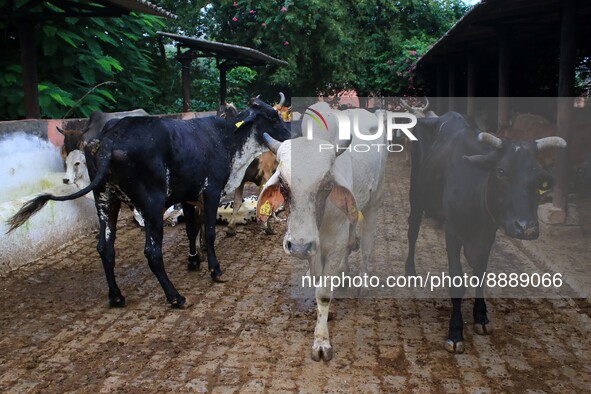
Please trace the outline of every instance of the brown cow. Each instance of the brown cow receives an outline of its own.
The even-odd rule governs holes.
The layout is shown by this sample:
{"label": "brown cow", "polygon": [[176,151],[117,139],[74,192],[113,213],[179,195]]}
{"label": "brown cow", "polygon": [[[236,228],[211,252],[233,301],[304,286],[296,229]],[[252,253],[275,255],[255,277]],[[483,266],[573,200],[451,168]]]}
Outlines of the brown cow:
{"label": "brown cow", "polygon": [[135,109],[137,110],[110,113],[106,113],[101,111],[94,111],[89,118],[87,127],[83,130],[78,130],[68,129],[64,130],[58,127],[57,129],[64,137],[64,143],[61,149],[61,154],[65,163],[68,154],[74,150],[83,150],[85,144],[99,136],[105,124],[112,119],[119,119],[130,116],[150,116],[144,109]]}
{"label": "brown cow", "polygon": [[[550,123],[541,116],[529,114],[519,114],[514,121],[512,127],[504,128],[498,131],[497,135],[501,138],[516,140],[520,141],[541,139],[550,136],[557,135],[556,128],[556,124]],[[579,167],[583,162],[586,156],[591,154],[591,123],[576,123],[572,125],[572,132],[567,146],[571,168]],[[544,169],[549,169],[555,166],[555,152],[547,151],[538,152],[537,158]]]}

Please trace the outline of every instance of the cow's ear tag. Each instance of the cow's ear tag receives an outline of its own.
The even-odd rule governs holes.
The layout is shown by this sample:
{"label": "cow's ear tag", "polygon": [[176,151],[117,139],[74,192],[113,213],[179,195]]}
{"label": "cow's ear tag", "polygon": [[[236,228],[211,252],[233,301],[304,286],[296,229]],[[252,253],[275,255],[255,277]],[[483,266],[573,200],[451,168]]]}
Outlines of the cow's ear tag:
{"label": "cow's ear tag", "polygon": [[236,128],[238,128],[242,126],[245,122],[244,121],[240,121],[235,124]]}
{"label": "cow's ear tag", "polygon": [[271,216],[273,212],[270,202],[267,200],[265,203],[260,206],[259,210],[259,214],[262,216]]}
{"label": "cow's ear tag", "polygon": [[359,222],[363,220],[364,218],[364,217],[361,211],[359,209],[358,214],[358,220]]}

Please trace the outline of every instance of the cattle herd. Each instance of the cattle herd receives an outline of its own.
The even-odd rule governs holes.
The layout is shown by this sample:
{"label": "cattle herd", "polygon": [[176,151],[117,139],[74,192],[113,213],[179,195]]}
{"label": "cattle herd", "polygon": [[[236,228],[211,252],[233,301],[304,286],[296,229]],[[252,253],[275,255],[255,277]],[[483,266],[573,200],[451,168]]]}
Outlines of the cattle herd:
{"label": "cattle herd", "polygon": [[[115,280],[115,243],[117,218],[122,203],[136,209],[145,224],[145,256],[171,307],[182,308],[186,301],[169,279],[165,270],[162,249],[164,214],[169,207],[180,204],[185,219],[188,242],[188,269],[199,270],[201,260],[197,241],[200,233],[204,234],[208,270],[213,281],[224,282],[224,275],[214,247],[217,210],[222,196],[235,193],[234,210],[239,208],[245,181],[252,181],[262,187],[256,210],[257,219],[266,226],[277,210],[286,209],[287,227],[282,246],[287,254],[308,262],[311,276],[349,274],[348,256],[360,248],[362,273],[370,271],[376,226],[383,197],[388,152],[385,148],[368,153],[350,148],[363,141],[356,133],[349,140],[339,140],[337,119],[348,118],[367,136],[380,128],[381,116],[363,109],[337,110],[322,102],[311,105],[304,113],[321,114],[322,123],[303,117],[290,123],[284,109],[284,97],[277,109],[256,98],[241,113],[229,105],[215,116],[185,120],[177,120],[149,116],[142,110],[114,114],[94,113],[85,132],[62,131],[65,137],[63,153],[68,169],[64,182],[80,184],[80,190],[68,196],[41,195],[28,202],[8,221],[12,232],[48,202],[72,200],[92,192],[100,225],[97,247],[107,279],[109,306],[122,308],[127,303]],[[413,131],[418,140],[412,142],[410,204],[406,274],[415,275],[415,249],[422,217],[427,216],[445,222],[445,237],[450,276],[461,276],[460,254],[462,249],[476,276],[485,271],[497,229],[501,227],[507,236],[527,240],[536,239],[539,234],[537,212],[538,198],[552,187],[552,178],[536,159],[537,155],[554,147],[565,148],[567,143],[559,137],[544,135],[522,141],[511,140],[480,131],[470,120],[454,111],[438,116],[432,113],[419,117]],[[333,354],[327,323],[333,289],[319,285],[315,290],[317,317],[311,356],[315,360],[330,360]],[[452,353],[464,352],[461,305],[465,287],[451,287],[452,310],[445,349]],[[482,288],[476,289],[473,313],[474,332],[483,335],[491,332]],[[581,177],[591,182],[591,161],[590,157],[579,168]],[[387,134],[383,134],[374,144],[388,145]],[[226,230],[230,235],[235,233],[235,221],[231,221]],[[77,170],[80,166],[88,168],[88,175]],[[304,123],[312,133],[303,133]]]}

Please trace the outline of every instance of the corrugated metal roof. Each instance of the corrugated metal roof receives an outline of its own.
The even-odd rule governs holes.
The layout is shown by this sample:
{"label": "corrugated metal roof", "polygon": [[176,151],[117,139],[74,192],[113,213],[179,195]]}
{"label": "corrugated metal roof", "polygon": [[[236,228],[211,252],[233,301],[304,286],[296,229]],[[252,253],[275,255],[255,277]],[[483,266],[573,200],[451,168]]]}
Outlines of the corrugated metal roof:
{"label": "corrugated metal roof", "polygon": [[288,65],[288,62],[273,57],[255,49],[226,43],[217,42],[170,33],[164,32],[158,32],[159,35],[170,38],[180,43],[184,47],[201,51],[206,53],[213,54],[212,57],[227,59],[238,60],[241,64],[248,65],[261,65],[270,63],[284,65]]}

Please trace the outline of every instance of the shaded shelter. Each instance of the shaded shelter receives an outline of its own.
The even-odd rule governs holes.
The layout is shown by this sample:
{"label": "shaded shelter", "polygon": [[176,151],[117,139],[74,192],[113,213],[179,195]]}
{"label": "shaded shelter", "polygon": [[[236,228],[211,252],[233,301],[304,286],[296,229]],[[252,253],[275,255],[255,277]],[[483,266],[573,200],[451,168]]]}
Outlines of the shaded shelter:
{"label": "shaded shelter", "polygon": [[[177,55],[176,59],[181,63],[182,67],[183,111],[187,113],[190,109],[190,68],[193,60],[200,57],[210,57],[215,58],[217,67],[220,72],[220,104],[224,103],[227,96],[227,84],[226,75],[227,71],[234,67],[243,66],[263,66],[268,64],[289,65],[286,61],[275,58],[255,49],[221,42],[217,42],[170,33],[164,32],[158,32],[158,34],[164,37],[170,38],[177,42]],[[186,51],[181,51],[184,47]]]}
{"label": "shaded shelter", "polygon": [[[511,97],[558,97],[554,111],[558,135],[572,142],[570,122],[573,117],[573,98],[575,94],[575,74],[577,66],[587,61],[591,55],[591,2],[582,0],[483,0],[477,4],[425,53],[418,62],[418,71],[427,82],[426,86],[434,86],[436,91],[431,92],[439,97],[436,110],[440,112],[454,110],[474,116],[477,110],[477,97],[497,97],[496,108],[496,128],[510,125]],[[563,213],[557,216],[557,221],[564,221],[566,217],[569,159],[566,149],[557,153],[556,181],[554,190],[553,205]],[[466,97],[465,101],[453,97]]]}
{"label": "shaded shelter", "polygon": [[134,12],[142,13],[171,18],[178,18],[174,14],[145,0],[8,0],[0,6],[0,19],[14,22],[18,29],[18,35],[21,54],[21,61],[23,72],[24,101],[26,118],[40,118],[38,90],[37,61],[36,45],[34,36],[35,28],[45,20],[52,19],[61,19],[69,17],[93,17],[98,18],[119,17]]}

